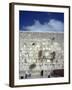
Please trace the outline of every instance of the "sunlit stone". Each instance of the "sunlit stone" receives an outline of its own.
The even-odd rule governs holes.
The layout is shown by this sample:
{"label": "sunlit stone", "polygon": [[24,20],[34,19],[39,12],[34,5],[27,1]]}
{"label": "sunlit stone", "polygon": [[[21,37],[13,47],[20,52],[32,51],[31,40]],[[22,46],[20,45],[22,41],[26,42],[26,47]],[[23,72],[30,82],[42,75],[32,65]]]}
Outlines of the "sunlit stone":
{"label": "sunlit stone", "polygon": [[50,63],[50,60],[47,60],[47,63]]}
{"label": "sunlit stone", "polygon": [[[64,69],[64,49],[63,44],[63,40],[62,36],[63,38],[63,33],[60,34],[59,32],[57,36],[57,33],[31,33],[27,32],[29,33],[22,33],[24,32],[20,33],[21,34],[19,35],[23,37],[20,37],[20,48],[19,52],[20,50],[20,56],[19,54],[20,58],[19,56],[20,61],[19,59],[20,64],[19,68],[20,68],[19,70],[24,72],[28,71],[26,72],[31,72],[31,74],[34,75],[40,75],[41,70],[44,70],[44,75],[47,74],[45,75],[49,75],[53,69]],[[29,67],[32,63],[33,65],[33,63],[36,64],[36,68],[35,68],[31,71],[30,71]],[[52,56],[51,53],[53,52],[57,53],[56,54],[54,59],[52,63],[51,60],[50,60]],[[51,40],[54,35],[55,37],[55,41]],[[41,51],[43,52],[39,53],[40,49]],[[26,74],[24,73],[23,73],[24,75]],[[58,39],[59,36],[59,41]],[[33,44],[34,43],[36,44]],[[47,79],[47,76],[46,77]]]}

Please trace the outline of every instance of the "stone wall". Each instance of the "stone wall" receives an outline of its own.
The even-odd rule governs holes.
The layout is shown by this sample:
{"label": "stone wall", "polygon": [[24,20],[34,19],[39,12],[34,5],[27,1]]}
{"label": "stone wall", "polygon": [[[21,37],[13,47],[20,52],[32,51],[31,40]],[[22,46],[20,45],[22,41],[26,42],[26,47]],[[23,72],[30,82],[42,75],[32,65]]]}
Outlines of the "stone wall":
{"label": "stone wall", "polygon": [[[19,51],[20,53],[19,60],[20,58],[19,63],[19,68],[20,72],[24,72],[25,73],[26,71],[30,72],[28,71],[34,72],[38,72],[42,70],[50,71],[56,69],[64,69],[64,33],[52,33],[48,32],[50,33],[46,32],[48,33],[41,32],[43,33],[39,32],[41,33],[37,32],[20,32],[19,35],[20,40],[19,41],[20,45],[19,43]],[[33,64],[37,65],[36,66],[36,68],[35,66],[32,70],[28,67]]]}

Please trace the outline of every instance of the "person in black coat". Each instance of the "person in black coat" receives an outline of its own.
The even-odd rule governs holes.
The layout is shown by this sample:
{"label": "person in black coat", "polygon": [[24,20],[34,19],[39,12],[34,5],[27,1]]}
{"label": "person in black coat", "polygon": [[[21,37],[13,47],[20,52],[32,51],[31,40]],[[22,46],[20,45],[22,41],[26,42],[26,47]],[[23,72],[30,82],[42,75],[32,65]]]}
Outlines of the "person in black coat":
{"label": "person in black coat", "polygon": [[41,70],[41,76],[43,76],[43,70]]}

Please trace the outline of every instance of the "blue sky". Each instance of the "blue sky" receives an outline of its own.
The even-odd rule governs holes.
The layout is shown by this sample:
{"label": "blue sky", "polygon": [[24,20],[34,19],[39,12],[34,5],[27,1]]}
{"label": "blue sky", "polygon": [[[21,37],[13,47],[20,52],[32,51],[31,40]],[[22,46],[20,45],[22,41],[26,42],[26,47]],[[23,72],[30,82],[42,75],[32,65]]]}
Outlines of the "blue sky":
{"label": "blue sky", "polygon": [[19,11],[19,30],[22,31],[36,31],[34,32],[39,31],[53,31],[56,32],[54,31],[59,32],[63,32],[64,30],[64,13],[60,13],[50,12],[44,12],[30,11]]}

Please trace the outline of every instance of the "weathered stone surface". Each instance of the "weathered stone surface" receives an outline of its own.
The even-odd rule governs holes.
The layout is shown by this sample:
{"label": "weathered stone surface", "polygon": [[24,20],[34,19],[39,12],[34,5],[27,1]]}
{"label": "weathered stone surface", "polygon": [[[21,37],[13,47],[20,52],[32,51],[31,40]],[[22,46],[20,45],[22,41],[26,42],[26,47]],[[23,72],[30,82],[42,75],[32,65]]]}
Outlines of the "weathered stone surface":
{"label": "weathered stone surface", "polygon": [[[20,40],[18,41],[20,42],[19,47],[19,51],[20,53],[19,58],[20,56],[19,64],[19,68],[20,72],[19,70],[20,75],[19,73],[20,77],[22,75],[24,76],[27,72],[32,74],[34,78],[37,78],[41,76],[39,76],[41,71],[42,69],[44,74],[44,77],[48,77],[48,76],[52,70],[59,69],[64,69],[64,33],[53,33],[55,32],[51,33],[50,32],[48,33],[49,32],[46,33],[42,32],[44,33],[39,32],[41,33],[37,32],[20,32],[19,35]],[[32,64],[35,63],[36,65],[36,66],[31,72],[29,68],[31,64]]]}

